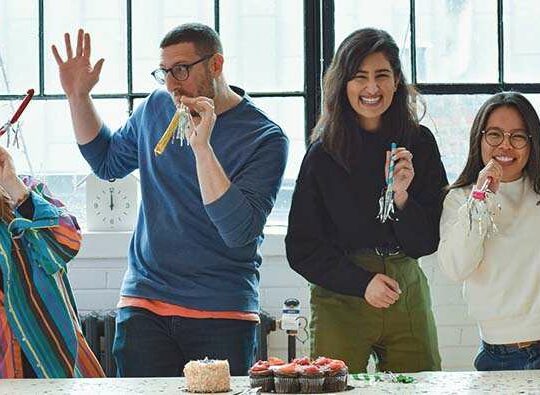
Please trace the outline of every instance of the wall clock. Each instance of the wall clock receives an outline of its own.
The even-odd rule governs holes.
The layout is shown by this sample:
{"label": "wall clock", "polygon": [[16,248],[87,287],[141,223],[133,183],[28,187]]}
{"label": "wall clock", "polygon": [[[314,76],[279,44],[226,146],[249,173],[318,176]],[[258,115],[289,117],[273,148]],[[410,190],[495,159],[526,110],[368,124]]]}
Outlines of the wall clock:
{"label": "wall clock", "polygon": [[91,173],[86,180],[86,203],[87,227],[89,231],[129,231],[133,230],[136,222],[138,203],[138,181],[136,177],[131,174],[121,179],[111,180],[103,180]]}

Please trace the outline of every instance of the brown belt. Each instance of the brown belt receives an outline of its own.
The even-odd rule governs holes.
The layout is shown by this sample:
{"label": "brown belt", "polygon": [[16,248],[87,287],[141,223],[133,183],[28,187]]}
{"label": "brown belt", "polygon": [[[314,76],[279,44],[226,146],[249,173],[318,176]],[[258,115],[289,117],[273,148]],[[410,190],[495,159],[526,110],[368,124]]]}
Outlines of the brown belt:
{"label": "brown belt", "polygon": [[540,343],[540,340],[537,340],[533,341],[519,342],[517,343],[505,344],[505,346],[511,346],[516,347],[520,349],[527,348],[533,345]]}

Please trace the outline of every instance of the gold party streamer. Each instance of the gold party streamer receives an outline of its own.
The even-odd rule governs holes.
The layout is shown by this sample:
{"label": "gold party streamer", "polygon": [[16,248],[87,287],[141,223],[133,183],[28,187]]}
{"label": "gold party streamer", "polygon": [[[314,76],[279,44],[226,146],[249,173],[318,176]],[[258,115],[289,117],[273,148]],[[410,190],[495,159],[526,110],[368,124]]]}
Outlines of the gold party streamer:
{"label": "gold party streamer", "polygon": [[180,116],[179,112],[176,111],[170,123],[160,139],[156,145],[154,149],[154,153],[156,156],[162,154],[165,148],[175,133],[179,122]]}

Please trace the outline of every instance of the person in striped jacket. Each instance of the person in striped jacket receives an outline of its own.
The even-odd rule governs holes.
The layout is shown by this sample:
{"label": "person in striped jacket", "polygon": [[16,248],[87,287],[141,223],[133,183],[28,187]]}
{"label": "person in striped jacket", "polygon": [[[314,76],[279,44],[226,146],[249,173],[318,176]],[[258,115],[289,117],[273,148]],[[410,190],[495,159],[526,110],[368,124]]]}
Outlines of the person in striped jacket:
{"label": "person in striped jacket", "polygon": [[45,185],[30,177],[18,177],[11,157],[7,150],[0,146],[0,378],[31,378],[104,377],[103,371],[84,338],[80,327],[74,299],[67,276],[67,264],[77,253],[80,247],[81,233],[75,218],[68,213],[61,202],[53,198]]}

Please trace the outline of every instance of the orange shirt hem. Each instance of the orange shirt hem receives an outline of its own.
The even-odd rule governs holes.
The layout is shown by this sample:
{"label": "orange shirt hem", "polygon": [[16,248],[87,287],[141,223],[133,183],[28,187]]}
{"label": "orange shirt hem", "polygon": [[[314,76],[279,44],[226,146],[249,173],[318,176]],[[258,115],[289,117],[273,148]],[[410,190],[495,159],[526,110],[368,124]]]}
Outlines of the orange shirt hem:
{"label": "orange shirt hem", "polygon": [[150,311],[155,314],[162,316],[179,316],[187,318],[204,319],[226,319],[243,320],[256,322],[260,322],[259,314],[239,311],[210,311],[193,309],[156,300],[125,296],[121,296],[117,306],[118,308],[127,307],[136,307],[143,308]]}

